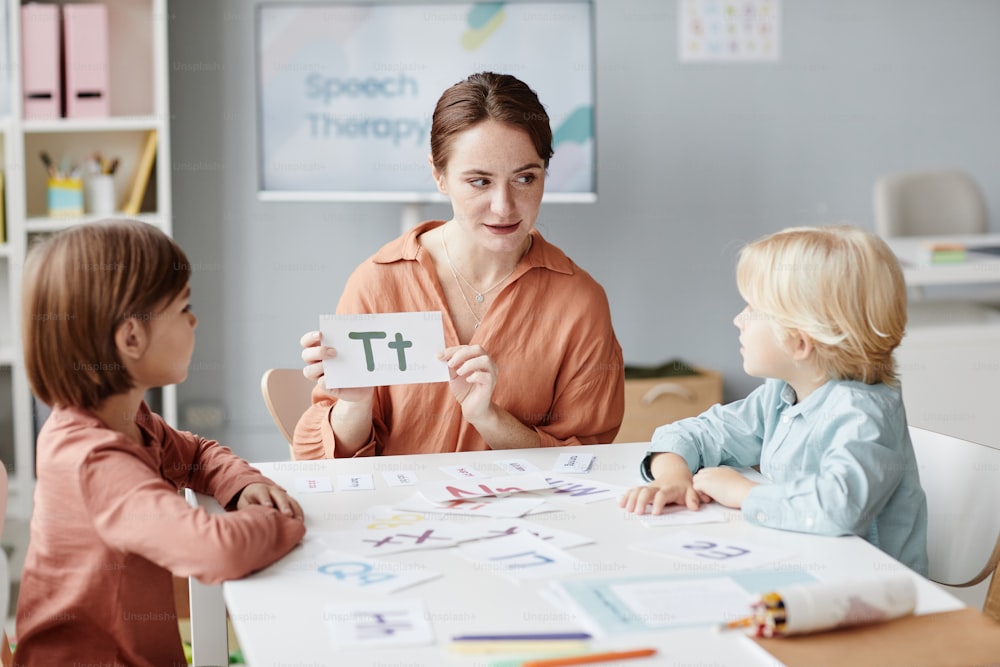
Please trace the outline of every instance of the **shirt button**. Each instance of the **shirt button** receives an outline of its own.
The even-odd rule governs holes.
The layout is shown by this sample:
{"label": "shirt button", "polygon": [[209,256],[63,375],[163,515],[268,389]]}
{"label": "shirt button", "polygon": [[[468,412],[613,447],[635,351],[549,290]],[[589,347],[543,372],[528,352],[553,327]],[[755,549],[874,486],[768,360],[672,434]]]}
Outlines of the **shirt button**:
{"label": "shirt button", "polygon": [[790,421],[790,417],[787,415],[783,415],[781,419],[782,423],[787,423]]}
{"label": "shirt button", "polygon": [[755,517],[758,522],[763,523],[766,521],[767,517],[766,513],[762,511],[760,511],[756,513]]}
{"label": "shirt button", "polygon": [[815,523],[814,518],[810,517],[809,516],[806,520],[805,524],[807,528],[811,528],[813,527]]}

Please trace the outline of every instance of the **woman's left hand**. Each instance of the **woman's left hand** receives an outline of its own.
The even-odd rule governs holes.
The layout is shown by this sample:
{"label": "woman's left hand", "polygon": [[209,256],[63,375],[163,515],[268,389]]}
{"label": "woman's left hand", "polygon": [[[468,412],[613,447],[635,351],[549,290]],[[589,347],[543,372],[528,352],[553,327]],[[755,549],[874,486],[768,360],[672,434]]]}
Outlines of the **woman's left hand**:
{"label": "woman's left hand", "polygon": [[462,407],[463,415],[466,420],[474,424],[489,413],[492,403],[492,396],[497,383],[498,368],[480,345],[462,345],[446,348],[438,357],[448,364],[450,376],[450,386],[453,394]]}

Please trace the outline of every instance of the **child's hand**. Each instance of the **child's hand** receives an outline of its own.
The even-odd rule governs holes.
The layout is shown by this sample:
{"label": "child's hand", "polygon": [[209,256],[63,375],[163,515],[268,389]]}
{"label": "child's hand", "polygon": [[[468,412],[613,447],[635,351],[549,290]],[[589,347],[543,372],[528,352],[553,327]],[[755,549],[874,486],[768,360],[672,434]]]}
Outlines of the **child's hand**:
{"label": "child's hand", "polygon": [[627,511],[642,515],[646,513],[647,506],[651,504],[650,513],[655,515],[661,514],[665,506],[669,504],[682,504],[693,510],[698,510],[702,499],[688,479],[686,483],[654,481],[647,485],[630,489],[620,500],[619,505]]}
{"label": "child's hand", "polygon": [[711,467],[702,469],[694,475],[693,480],[694,487],[701,495],[709,497],[727,507],[739,509],[751,489],[758,484],[749,480],[734,469],[722,467]]}
{"label": "child's hand", "polygon": [[303,520],[304,516],[303,510],[296,500],[291,497],[284,489],[278,486],[264,483],[251,483],[245,487],[241,493],[237,503],[237,510],[253,505],[258,505],[275,508],[285,515],[298,519]]}

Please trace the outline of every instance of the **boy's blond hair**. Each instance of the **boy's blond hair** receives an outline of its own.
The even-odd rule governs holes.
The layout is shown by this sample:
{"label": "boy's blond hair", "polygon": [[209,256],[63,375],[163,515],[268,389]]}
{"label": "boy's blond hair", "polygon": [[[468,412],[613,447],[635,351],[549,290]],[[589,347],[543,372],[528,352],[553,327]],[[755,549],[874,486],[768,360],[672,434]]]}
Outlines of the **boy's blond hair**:
{"label": "boy's blond hair", "polygon": [[33,392],[44,404],[95,409],[107,397],[133,388],[132,378],[122,364],[115,343],[115,332],[126,319],[133,318],[146,325],[156,313],[186,288],[190,275],[190,265],[183,250],[161,230],[146,223],[118,219],[75,226],[51,236],[30,250],[25,264],[22,305],[22,333],[26,370]]}
{"label": "boy's blond hair", "polygon": [[874,383],[898,384],[893,352],[902,340],[907,319],[906,287],[898,260],[883,240],[874,234],[852,226],[789,228],[754,241],[741,250],[737,268],[738,288],[745,301],[758,311],[771,317],[780,338],[785,339],[791,330],[799,330],[813,339],[818,367],[826,378]]}

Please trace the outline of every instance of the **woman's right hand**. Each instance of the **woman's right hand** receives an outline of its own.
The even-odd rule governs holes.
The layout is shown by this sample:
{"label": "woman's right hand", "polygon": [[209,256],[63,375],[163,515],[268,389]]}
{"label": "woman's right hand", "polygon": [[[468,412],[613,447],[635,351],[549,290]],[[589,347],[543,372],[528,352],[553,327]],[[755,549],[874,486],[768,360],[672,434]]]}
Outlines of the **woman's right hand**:
{"label": "woman's right hand", "polygon": [[319,331],[311,331],[302,336],[300,343],[303,349],[301,356],[306,365],[303,370],[304,376],[319,383],[329,395],[348,402],[356,402],[367,401],[372,398],[374,387],[332,388],[325,386],[323,360],[336,357],[337,353],[336,348],[321,346],[321,335]]}

